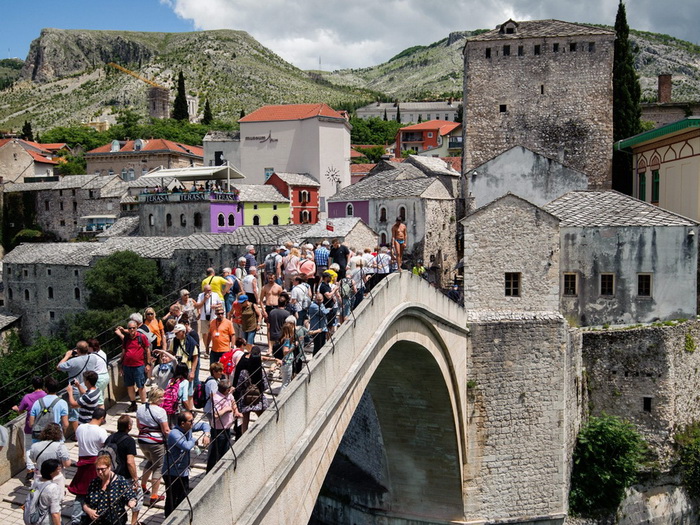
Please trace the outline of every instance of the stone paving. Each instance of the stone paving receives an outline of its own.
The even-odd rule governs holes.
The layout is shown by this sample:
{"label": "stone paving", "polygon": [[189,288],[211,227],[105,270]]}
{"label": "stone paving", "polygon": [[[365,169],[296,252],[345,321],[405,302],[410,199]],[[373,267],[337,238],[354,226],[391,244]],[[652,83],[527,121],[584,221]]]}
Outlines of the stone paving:
{"label": "stone paving", "polygon": [[[0,486],[0,514],[2,518],[3,525],[23,524],[22,506],[26,499],[29,488],[23,483],[26,473],[25,469]],[[139,516],[139,522],[145,525],[158,525],[164,521],[164,502],[160,502],[149,509],[146,502]],[[203,449],[196,457],[192,455],[190,475],[190,487],[194,488],[204,476],[206,469],[207,451]],[[116,432],[117,419],[128,408],[128,400],[120,400],[108,410],[107,420],[105,427],[109,434]],[[67,490],[62,509],[62,524],[69,524],[72,505],[74,498]],[[77,443],[73,441],[65,441],[72,460],[78,461],[78,450]],[[278,370],[273,375],[269,373],[271,388],[274,393],[278,392],[280,384]],[[200,373],[200,379],[204,380],[208,377],[209,360],[203,357]],[[137,444],[137,455],[136,459],[139,476],[142,472],[142,465],[145,460]],[[76,467],[64,469],[67,487],[76,472]],[[136,437],[136,424],[135,413],[129,413],[134,423],[131,433],[131,437]],[[266,351],[267,347],[266,339],[260,336],[256,343]],[[194,410],[196,421],[203,417],[202,410]],[[165,494],[165,485],[161,484],[160,493]],[[251,424],[256,418],[255,414],[251,414]],[[270,409],[274,409],[272,402]],[[267,362],[265,366],[269,368]]]}

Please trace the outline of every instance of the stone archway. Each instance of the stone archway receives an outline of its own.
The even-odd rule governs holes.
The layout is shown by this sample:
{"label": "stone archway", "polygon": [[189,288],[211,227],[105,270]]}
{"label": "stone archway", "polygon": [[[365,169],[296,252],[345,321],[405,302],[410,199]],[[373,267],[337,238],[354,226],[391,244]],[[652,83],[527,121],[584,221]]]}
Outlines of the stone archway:
{"label": "stone archway", "polygon": [[401,523],[416,519],[441,522],[464,519],[458,436],[450,394],[439,366],[431,352],[422,346],[411,341],[399,341],[392,346],[381,361],[368,383],[363,397],[347,428],[326,476],[310,521],[314,524],[388,523]]}

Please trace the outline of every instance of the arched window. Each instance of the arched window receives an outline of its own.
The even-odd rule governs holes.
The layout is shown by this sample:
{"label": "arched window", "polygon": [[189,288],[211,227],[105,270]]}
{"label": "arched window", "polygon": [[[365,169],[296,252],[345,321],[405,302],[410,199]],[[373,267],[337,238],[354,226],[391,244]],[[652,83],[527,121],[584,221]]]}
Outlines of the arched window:
{"label": "arched window", "polygon": [[387,211],[385,207],[381,207],[380,210],[380,217],[379,221],[382,222],[386,222],[387,220]]}
{"label": "arched window", "polygon": [[76,287],[74,289],[74,295],[76,300],[80,300],[81,295],[80,290],[80,288]]}
{"label": "arched window", "polygon": [[172,227],[172,217],[170,213],[169,213],[167,214],[166,215],[166,226],[168,227]]}
{"label": "arched window", "polygon": [[300,196],[300,202],[303,204],[308,203],[310,200],[309,196],[309,192],[305,190],[300,190],[299,194]]}
{"label": "arched window", "polygon": [[219,213],[217,217],[217,222],[219,227],[221,227],[225,226],[225,218],[223,214],[224,213]]}
{"label": "arched window", "polygon": [[354,214],[354,208],[352,204],[350,203],[349,203],[346,208],[346,216],[348,217],[352,217]]}
{"label": "arched window", "polygon": [[233,213],[230,213],[228,216],[228,226],[231,227],[235,226],[235,217]]}
{"label": "arched window", "polygon": [[399,217],[401,217],[402,221],[406,222],[406,208],[403,206],[402,205],[399,209]]}
{"label": "arched window", "polygon": [[153,214],[149,214],[149,226],[154,226],[154,218]]}
{"label": "arched window", "polygon": [[195,229],[201,229],[202,227],[202,217],[201,213],[197,212],[194,215],[194,225]]}
{"label": "arched window", "polygon": [[274,215],[272,219],[272,224],[275,225],[279,225],[279,217],[276,215]]}
{"label": "arched window", "polygon": [[181,214],[180,217],[180,223],[182,227],[185,227],[187,222],[185,214]]}
{"label": "arched window", "polygon": [[54,298],[54,294],[53,289],[52,287],[48,287],[47,291],[48,299],[52,299]]}
{"label": "arched window", "polygon": [[386,245],[387,243],[387,237],[386,233],[381,233],[380,240],[380,245]]}
{"label": "arched window", "polygon": [[311,218],[310,213],[308,210],[303,210],[300,215],[300,219],[302,223],[307,223],[311,222]]}
{"label": "arched window", "polygon": [[253,225],[260,225],[260,217],[258,215],[254,215],[256,216],[253,216]]}
{"label": "arched window", "polygon": [[24,295],[25,301],[29,301],[30,297],[30,295],[29,290],[25,289],[24,291]]}

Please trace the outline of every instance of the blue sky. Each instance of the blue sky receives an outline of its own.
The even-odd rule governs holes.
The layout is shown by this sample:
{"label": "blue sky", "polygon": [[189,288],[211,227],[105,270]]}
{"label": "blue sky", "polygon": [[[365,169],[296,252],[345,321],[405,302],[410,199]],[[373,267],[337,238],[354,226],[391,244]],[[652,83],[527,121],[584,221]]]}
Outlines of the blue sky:
{"label": "blue sky", "polygon": [[[619,0],[299,0],[2,0],[2,17],[0,21],[0,57],[16,56],[25,59],[31,42],[45,26],[66,29],[98,29],[176,32],[227,28],[246,31],[282,58],[303,69],[318,69],[320,59],[323,70],[364,67],[382,63],[406,48],[416,45],[427,45],[447,37],[453,31],[492,28],[508,19],[525,20],[553,18],[573,22],[614,25]],[[634,29],[663,33],[700,45],[700,0],[625,0],[629,25]]]}

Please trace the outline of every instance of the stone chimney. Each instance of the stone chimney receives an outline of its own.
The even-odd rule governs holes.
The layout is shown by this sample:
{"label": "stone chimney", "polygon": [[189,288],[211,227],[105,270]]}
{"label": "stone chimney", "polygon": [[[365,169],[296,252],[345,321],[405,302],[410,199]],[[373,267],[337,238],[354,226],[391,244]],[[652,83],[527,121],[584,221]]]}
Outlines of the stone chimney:
{"label": "stone chimney", "polygon": [[658,76],[658,88],[657,101],[660,103],[671,103],[672,83],[672,74],[663,74]]}

